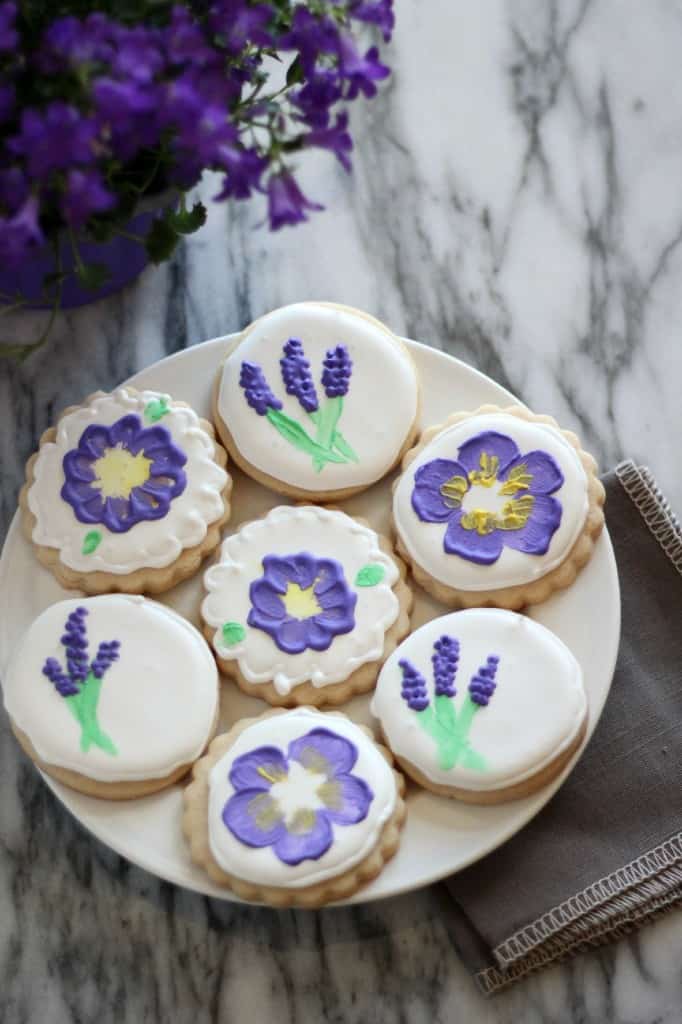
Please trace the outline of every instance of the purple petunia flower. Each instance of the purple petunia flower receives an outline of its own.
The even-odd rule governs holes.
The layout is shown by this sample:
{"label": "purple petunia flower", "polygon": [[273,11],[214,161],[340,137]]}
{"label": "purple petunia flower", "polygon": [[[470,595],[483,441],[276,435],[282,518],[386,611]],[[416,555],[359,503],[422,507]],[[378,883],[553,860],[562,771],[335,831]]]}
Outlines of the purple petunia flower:
{"label": "purple petunia flower", "polygon": [[[294,866],[305,860],[318,860],[330,847],[334,838],[334,826],[353,825],[365,820],[374,795],[367,781],[351,774],[358,757],[357,747],[350,741],[327,728],[316,728],[289,743],[286,755],[276,746],[259,747],[235,759],[230,770],[229,780],[235,792],[225,804],[222,814],[223,823],[237,840],[252,848],[272,847],[274,853],[282,863]],[[311,806],[295,805],[291,810],[291,798],[296,792],[296,776],[304,772],[320,779]],[[282,799],[283,791],[287,791],[287,805]]]}
{"label": "purple petunia flower", "polygon": [[68,172],[65,192],[61,199],[60,208],[64,219],[75,228],[80,228],[84,225],[91,214],[103,212],[111,209],[115,204],[115,197],[105,187],[100,173],[93,169],[81,170],[73,169]]}
{"label": "purple petunia flower", "polygon": [[71,505],[78,520],[88,524],[101,523],[114,533],[125,533],[139,522],[163,518],[168,513],[171,501],[186,489],[186,476],[183,468],[188,458],[173,442],[169,431],[163,426],[144,427],[138,415],[128,414],[109,426],[94,424],[84,430],[76,448],[67,452],[63,459],[64,484],[60,496]]}
{"label": "purple petunia flower", "polygon": [[297,50],[306,76],[313,74],[319,56],[323,54],[338,55],[340,44],[340,31],[337,23],[327,15],[320,17],[313,14],[303,5],[299,4],[295,9],[290,30],[277,42],[280,48],[286,50]]}
{"label": "purple petunia flower", "polygon": [[282,403],[272,392],[264,375],[262,368],[258,365],[250,362],[242,362],[239,382],[244,391],[247,402],[252,409],[259,415],[265,415],[269,408],[278,410],[282,408]]}
{"label": "purple petunia flower", "polygon": [[327,351],[323,364],[322,382],[326,395],[330,398],[343,396],[347,394],[352,370],[352,362],[347,347],[343,344],[339,344],[333,349]]}
{"label": "purple petunia flower", "polygon": [[45,240],[38,222],[38,199],[34,196],[30,196],[11,218],[0,218],[0,267],[10,269],[21,266],[30,257],[31,253],[41,246]]}
{"label": "purple petunia flower", "polygon": [[329,648],[335,636],[351,632],[355,625],[354,611],[358,596],[347,585],[342,565],[333,559],[319,559],[305,552],[287,556],[267,555],[262,560],[264,575],[250,585],[249,595],[252,607],[248,616],[248,624],[269,634],[279,648],[289,654],[297,654],[307,649],[322,651]]}
{"label": "purple petunia flower", "polygon": [[272,45],[274,39],[267,28],[274,14],[273,8],[269,4],[258,1],[248,6],[243,0],[214,0],[209,10],[209,23],[214,32],[218,34],[228,53],[235,55],[240,53],[246,45],[267,46]]}
{"label": "purple petunia flower", "polygon": [[390,40],[395,24],[395,16],[393,12],[393,0],[352,0],[349,7],[349,13],[352,18],[376,25],[382,31],[385,42]]}
{"label": "purple petunia flower", "polygon": [[562,509],[560,502],[551,495],[563,485],[564,477],[556,461],[547,452],[536,450],[522,455],[513,439],[501,433],[487,431],[469,439],[460,446],[456,460],[437,458],[423,465],[416,471],[411,501],[413,509],[422,522],[447,524],[443,542],[444,550],[479,564],[492,564],[499,558],[505,546],[529,554],[544,555],[561,521]]}
{"label": "purple petunia flower", "polygon": [[434,645],[434,652],[432,656],[433,675],[435,684],[435,696],[455,697],[456,693],[455,681],[459,660],[460,645],[458,639],[444,635]]}
{"label": "purple petunia flower", "polygon": [[55,169],[65,168],[75,164],[88,164],[95,160],[94,143],[98,128],[94,119],[84,115],[74,107],[61,101],[54,101],[43,111],[28,108],[23,111],[20,124],[20,133],[9,139],[7,144],[10,152],[24,157],[29,175],[36,179],[42,179]]}
{"label": "purple petunia flower", "polygon": [[305,357],[302,342],[298,339],[290,338],[284,346],[284,356],[280,361],[281,371],[287,394],[295,395],[304,409],[309,413],[316,411],[319,406],[318,398],[310,369],[310,363]]}
{"label": "purple petunia flower", "polygon": [[308,81],[300,89],[292,91],[290,98],[293,105],[300,111],[302,119],[314,129],[326,128],[330,120],[330,108],[342,97],[342,82],[337,69],[319,68],[310,74]]}
{"label": "purple petunia flower", "polygon": [[15,28],[15,23],[17,12],[17,3],[7,1],[0,4],[0,53],[10,52],[15,49],[19,41],[19,36]]}
{"label": "purple petunia flower", "polygon": [[70,15],[55,19],[45,30],[37,57],[38,66],[45,74],[61,70],[70,64],[76,66],[86,63],[110,61],[114,50],[113,35],[115,26],[103,13],[95,12],[83,20]]}
{"label": "purple petunia flower", "polygon": [[373,97],[377,91],[376,82],[383,80],[390,75],[390,69],[381,63],[378,58],[379,52],[377,47],[372,47],[362,56],[358,51],[352,39],[344,34],[341,38],[340,50],[341,68],[342,75],[349,83],[345,99],[353,100],[361,92],[368,98]]}
{"label": "purple petunia flower", "polygon": [[423,711],[429,704],[426,681],[411,662],[406,659],[400,659],[399,665],[402,675],[401,696],[411,710],[418,711]]}
{"label": "purple petunia flower", "polygon": [[286,225],[293,225],[307,220],[306,211],[318,211],[324,209],[322,205],[309,201],[304,195],[290,172],[282,171],[269,177],[267,186],[269,223],[272,230],[277,230]]}
{"label": "purple petunia flower", "polygon": [[348,123],[348,114],[344,112],[338,115],[334,126],[315,129],[306,135],[304,140],[306,145],[324,148],[332,151],[347,172],[351,172],[351,162],[348,155],[353,147],[352,139],[347,129]]}
{"label": "purple petunia flower", "polygon": [[487,706],[496,688],[495,678],[499,661],[499,656],[491,655],[487,657],[486,665],[481,667],[471,680],[468,687],[471,700],[476,704],[483,707]]}
{"label": "purple petunia flower", "polygon": [[143,147],[157,144],[162,128],[163,95],[161,86],[153,82],[129,80],[121,81],[103,75],[93,83],[92,92],[97,120],[105,135],[109,137],[113,153],[122,160],[129,160]]}

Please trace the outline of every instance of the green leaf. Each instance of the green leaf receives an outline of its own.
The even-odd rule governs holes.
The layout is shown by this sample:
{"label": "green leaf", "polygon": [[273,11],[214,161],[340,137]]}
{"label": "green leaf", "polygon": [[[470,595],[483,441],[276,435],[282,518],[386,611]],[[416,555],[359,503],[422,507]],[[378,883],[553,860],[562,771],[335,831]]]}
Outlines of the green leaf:
{"label": "green leaf", "polygon": [[144,415],[150,422],[154,423],[159,421],[162,417],[170,412],[168,405],[168,400],[164,395],[160,399],[151,401],[145,406]]}
{"label": "green leaf", "polygon": [[283,437],[295,447],[312,456],[317,456],[336,463],[344,463],[345,459],[322,447],[312,440],[300,424],[280,411],[269,407],[266,414],[268,419]]}
{"label": "green leaf", "polygon": [[286,85],[291,86],[303,81],[304,75],[303,67],[298,54],[289,66],[286,76]]}
{"label": "green leaf", "polygon": [[246,634],[246,630],[240,623],[233,621],[228,621],[222,627],[222,637],[225,644],[229,647],[233,646],[241,642],[244,638]]}
{"label": "green leaf", "polygon": [[166,213],[165,217],[171,227],[178,233],[183,235],[190,234],[198,230],[202,227],[206,220],[207,213],[206,208],[202,203],[198,202],[189,210],[183,206],[178,211],[171,210]]}
{"label": "green leaf", "polygon": [[98,547],[102,539],[102,534],[96,530],[92,530],[87,533],[84,539],[82,549],[82,554],[87,555],[92,554]]}
{"label": "green leaf", "polygon": [[145,240],[145,247],[151,261],[159,265],[170,257],[180,240],[180,236],[168,222],[164,216],[153,221]]}
{"label": "green leaf", "polygon": [[347,459],[356,463],[358,463],[359,459],[355,452],[339,431],[334,431],[332,441],[332,445]]}
{"label": "green leaf", "polygon": [[355,580],[355,585],[359,587],[372,587],[377,585],[384,579],[385,573],[385,568],[379,564],[367,564],[360,569],[357,574]]}
{"label": "green leaf", "polygon": [[96,263],[90,264],[83,264],[76,268],[76,274],[79,281],[87,290],[98,290],[106,283],[110,276],[109,270],[105,265]]}
{"label": "green leaf", "polygon": [[471,770],[478,771],[485,771],[487,768],[487,764],[483,756],[468,747],[465,751],[461,760],[462,766]]}

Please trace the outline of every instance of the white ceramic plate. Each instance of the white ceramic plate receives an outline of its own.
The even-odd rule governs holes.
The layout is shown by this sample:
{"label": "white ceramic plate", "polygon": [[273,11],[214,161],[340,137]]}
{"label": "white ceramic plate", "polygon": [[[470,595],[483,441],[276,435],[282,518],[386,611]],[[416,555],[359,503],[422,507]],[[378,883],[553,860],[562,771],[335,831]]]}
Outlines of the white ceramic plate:
{"label": "white ceramic plate", "polygon": [[[532,818],[550,798],[576,762],[579,753],[560,777],[532,797],[497,807],[478,807],[456,803],[410,785],[408,793],[409,814],[399,852],[375,881],[348,902],[369,901],[414,889],[458,871],[503,843]],[[232,901],[236,897],[212,884],[190,861],[180,828],[182,787],[176,786],[147,798],[119,803],[86,797],[44,776],[46,783],[83,826],[124,857],[156,875],[196,891]],[[591,561],[573,586],[532,611],[532,617],[552,629],[567,643],[582,665],[590,706],[588,739],[594,729],[608,693],[615,665],[620,629],[620,602],[617,572],[610,539],[604,531]],[[4,670],[13,645],[39,612],[67,595],[50,574],[38,564],[14,517],[0,561],[0,675]],[[417,343],[408,342],[423,381],[423,425],[440,422],[453,410],[474,408],[486,402],[507,404],[513,397],[496,383],[452,357]],[[210,416],[210,390],[214,372],[230,338],[213,340],[168,358],[132,377],[131,384],[167,392],[190,403],[201,415]],[[286,501],[231,468],[235,479],[233,513],[229,529]],[[348,512],[364,516],[378,530],[388,533],[391,477],[343,504]],[[241,693],[233,683],[222,685],[222,727],[226,728],[239,718],[260,713],[267,705]],[[160,598],[197,624],[202,590],[200,574]],[[446,610],[417,588],[413,624],[414,628]],[[356,698],[343,708],[354,720],[371,724],[367,696]]]}

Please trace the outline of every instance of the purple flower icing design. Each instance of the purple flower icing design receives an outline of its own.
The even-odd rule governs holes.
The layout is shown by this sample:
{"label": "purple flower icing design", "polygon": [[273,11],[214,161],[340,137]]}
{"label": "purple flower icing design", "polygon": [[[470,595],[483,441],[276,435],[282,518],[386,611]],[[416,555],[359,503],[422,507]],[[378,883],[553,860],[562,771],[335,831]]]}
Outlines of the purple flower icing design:
{"label": "purple flower icing design", "polygon": [[562,518],[562,504],[551,495],[563,485],[564,477],[554,458],[540,449],[522,455],[512,438],[494,431],[486,431],[471,438],[459,447],[456,460],[437,458],[420,467],[415,474],[411,504],[420,521],[431,523],[448,523],[443,542],[444,551],[485,566],[496,562],[506,546],[530,555],[545,555]]}
{"label": "purple flower icing design", "polygon": [[94,424],[84,429],[77,447],[67,452],[63,459],[64,484],[61,490],[61,497],[71,505],[78,520],[87,524],[102,523],[113,533],[124,533],[141,521],[161,519],[169,512],[171,501],[186,489],[186,476],[183,469],[188,457],[174,444],[167,428],[161,425],[145,427],[137,415],[127,414],[110,426]]}
{"label": "purple flower icing design", "polygon": [[[221,820],[238,841],[252,848],[272,847],[275,855],[285,864],[295,866],[306,860],[319,860],[332,845],[334,838],[334,826],[346,826],[362,822],[367,816],[374,794],[367,782],[351,773],[358,757],[358,750],[351,741],[326,728],[316,728],[289,743],[286,756],[277,746],[259,747],[235,759],[229,774],[229,780],[235,791],[223,808]],[[287,813],[282,805],[282,797],[287,789],[287,806],[295,808]]]}
{"label": "purple flower icing design", "polygon": [[296,396],[304,410],[309,413],[314,413],[320,407],[314,383],[310,369],[310,363],[305,357],[302,342],[298,339],[291,337],[284,346],[284,356],[280,361],[281,371],[287,394]]}
{"label": "purple flower icing design", "polygon": [[286,556],[266,555],[262,562],[264,575],[250,585],[249,594],[252,606],[247,619],[249,626],[260,629],[268,633],[279,648],[288,654],[297,654],[307,649],[323,651],[329,648],[335,636],[351,632],[355,625],[354,611],[358,596],[348,587],[341,564],[332,559],[318,558],[306,552]]}
{"label": "purple flower icing design", "polygon": [[326,394],[329,398],[341,397],[347,394],[352,370],[352,362],[345,345],[339,345],[328,351],[323,363],[322,383]]}

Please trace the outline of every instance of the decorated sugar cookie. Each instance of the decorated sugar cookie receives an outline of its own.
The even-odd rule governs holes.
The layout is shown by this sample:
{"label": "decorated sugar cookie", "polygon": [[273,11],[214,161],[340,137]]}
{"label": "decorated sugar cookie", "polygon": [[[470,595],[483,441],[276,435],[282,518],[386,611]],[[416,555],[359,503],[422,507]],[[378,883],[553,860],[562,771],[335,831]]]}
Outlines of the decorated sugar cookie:
{"label": "decorated sugar cookie", "polygon": [[552,632],[527,617],[506,610],[477,608],[450,614],[430,621],[405,640],[386,662],[380,674],[371,707],[389,747],[404,770],[427,789],[472,803],[498,803],[526,796],[547,783],[560,772],[582,741],[586,724],[587,702],[580,666],[568,648]]}
{"label": "decorated sugar cookie", "polygon": [[182,776],[202,753],[214,729],[218,711],[218,678],[214,658],[199,631],[171,609],[137,595],[105,595],[63,601],[49,607],[34,621],[14,652],[3,682],[5,706],[21,746],[43,770],[73,788],[92,795],[116,799],[140,796],[161,789]]}
{"label": "decorated sugar cookie", "polygon": [[27,463],[27,482],[20,496],[25,530],[41,562],[51,569],[64,586],[96,593],[115,590],[129,592],[161,592],[196,571],[201,560],[220,542],[219,527],[228,519],[231,479],[225,470],[226,454],[215,441],[212,427],[185,404],[158,393],[124,387],[110,394],[95,393],[84,406],[67,409],[55,427],[42,436],[39,452]]}
{"label": "decorated sugar cookie", "polygon": [[246,524],[224,541],[219,562],[205,572],[207,595],[201,608],[206,633],[223,671],[233,676],[244,691],[277,705],[312,704],[337,704],[373,686],[380,665],[408,630],[411,594],[402,577],[403,565],[392,555],[390,545],[365,524],[341,512],[314,506],[279,506],[262,518]]}
{"label": "decorated sugar cookie", "polygon": [[339,499],[366,488],[387,474],[412,442],[418,413],[418,385],[415,368],[405,345],[380,322],[350,307],[308,302],[283,307],[255,321],[244,332],[219,369],[214,394],[214,418],[221,439],[243,471],[283,494],[302,498]]}
{"label": "decorated sugar cookie", "polygon": [[582,450],[575,435],[560,429],[552,418],[536,416],[519,406],[503,410],[489,405],[474,413],[455,414],[443,425],[426,430],[417,446],[404,457],[402,474],[394,487],[393,518],[400,553],[409,560],[416,580],[440,601],[455,606],[495,605],[515,609],[544,600],[554,590],[568,586],[589,559],[604,522],[603,510],[604,492],[593,458]]}
{"label": "decorated sugar cookie", "polygon": [[397,848],[405,813],[402,777],[392,769],[390,753],[375,743],[370,732],[337,713],[323,714],[307,707],[289,711],[270,711],[259,718],[244,720],[212,743],[206,756],[195,765],[194,779],[185,792],[184,832],[191,845],[192,856],[217,883],[231,887],[239,896],[277,905],[315,906],[350,895],[378,873]]}

